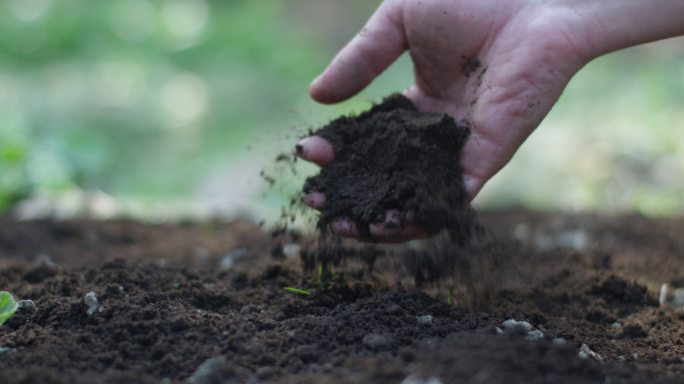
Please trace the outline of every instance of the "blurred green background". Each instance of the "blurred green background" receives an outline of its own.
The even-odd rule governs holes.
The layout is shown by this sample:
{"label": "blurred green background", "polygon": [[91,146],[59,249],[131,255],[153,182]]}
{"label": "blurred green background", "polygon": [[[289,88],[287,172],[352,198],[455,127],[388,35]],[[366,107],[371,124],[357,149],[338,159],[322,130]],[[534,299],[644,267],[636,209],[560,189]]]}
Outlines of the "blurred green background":
{"label": "blurred green background", "polygon": [[[90,215],[103,218],[121,214],[150,219],[279,213],[279,207],[315,168],[299,165],[300,172],[272,191],[258,176],[262,168],[277,176],[289,174],[272,166],[277,153],[290,150],[299,135],[339,115],[361,110],[388,93],[405,89],[411,82],[411,63],[405,56],[357,98],[336,106],[318,106],[307,97],[306,87],[344,43],[357,32],[380,0],[269,0],[249,1],[159,0],[0,0],[0,214],[10,212],[22,217]],[[680,38],[614,53],[589,64],[572,82],[546,121],[527,142],[508,167],[486,186],[476,204],[488,207],[524,206],[534,209],[592,210],[637,210],[647,214],[664,215],[684,212],[684,44]]]}

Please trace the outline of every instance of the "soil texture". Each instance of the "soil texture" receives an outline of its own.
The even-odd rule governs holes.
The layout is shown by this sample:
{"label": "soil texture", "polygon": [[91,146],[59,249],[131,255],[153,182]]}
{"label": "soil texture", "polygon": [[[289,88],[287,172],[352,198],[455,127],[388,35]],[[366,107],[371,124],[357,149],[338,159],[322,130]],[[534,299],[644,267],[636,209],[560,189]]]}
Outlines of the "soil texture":
{"label": "soil texture", "polygon": [[[459,165],[460,151],[469,133],[467,125],[456,121],[447,114],[420,112],[404,95],[394,94],[358,116],[341,117],[312,133],[328,140],[335,148],[335,159],[329,164],[322,168],[319,174],[308,179],[304,187],[304,192],[323,192],[327,197],[318,224],[323,230],[333,219],[346,218],[356,222],[362,237],[370,237],[369,224],[382,223],[389,232],[402,227],[407,223],[413,223],[432,235],[446,228],[459,243],[466,243],[470,239],[475,228],[474,218],[463,182]],[[388,211],[398,212],[398,215],[387,215]]]}
{"label": "soil texture", "polygon": [[[658,306],[658,290],[664,281],[676,284],[684,279],[684,219],[650,219],[635,215],[610,216],[545,214],[513,211],[480,213],[480,219],[509,263],[491,300],[473,308],[460,294],[432,288],[416,289],[402,259],[379,253],[372,263],[347,264],[333,269],[330,287],[316,287],[316,277],[301,273],[306,236],[283,246],[282,253],[272,257],[274,240],[257,226],[246,222],[163,225],[145,225],[132,222],[28,222],[0,221],[0,289],[12,292],[17,299],[30,300],[0,330],[0,382],[5,383],[398,383],[675,383],[684,381],[684,319],[678,310]],[[283,287],[304,288],[309,296],[289,293]],[[393,245],[393,252],[412,245]]]}

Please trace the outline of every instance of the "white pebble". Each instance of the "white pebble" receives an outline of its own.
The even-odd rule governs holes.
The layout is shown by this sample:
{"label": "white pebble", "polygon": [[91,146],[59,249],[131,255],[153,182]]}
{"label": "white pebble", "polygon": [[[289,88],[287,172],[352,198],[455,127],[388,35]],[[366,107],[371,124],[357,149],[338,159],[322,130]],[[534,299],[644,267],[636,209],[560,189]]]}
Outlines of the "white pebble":
{"label": "white pebble", "polygon": [[526,338],[531,341],[534,341],[539,340],[544,338],[544,333],[538,330],[530,330],[532,331],[528,331]]}
{"label": "white pebble", "polygon": [[414,374],[412,374],[408,376],[400,383],[403,384],[442,384],[441,380],[433,376],[426,378],[424,378]]}
{"label": "white pebble", "polygon": [[507,329],[513,328],[517,326],[523,327],[522,328],[526,331],[531,331],[534,329],[532,325],[529,322],[525,321],[518,321],[514,319],[508,319],[502,323],[502,326]]}
{"label": "white pebble", "polygon": [[291,244],[285,244],[283,247],[283,254],[288,258],[295,258],[299,257],[301,249],[302,248],[298,245],[300,244],[293,243],[289,243]]}
{"label": "white pebble", "polygon": [[590,349],[586,344],[582,344],[582,345],[579,350],[578,355],[580,358],[587,359],[591,358],[601,363],[603,362],[603,360],[601,356],[597,353]]}
{"label": "white pebble", "polygon": [[433,316],[429,314],[427,315],[417,316],[416,318],[418,325],[425,326],[429,326],[432,324]]}
{"label": "white pebble", "polygon": [[219,269],[229,269],[233,267],[236,261],[247,256],[249,252],[244,248],[237,248],[227,253],[220,261],[218,265]]}
{"label": "white pebble", "polygon": [[34,301],[30,300],[21,300],[17,302],[17,308],[18,310],[22,310],[30,312],[34,312],[38,309]]}
{"label": "white pebble", "polygon": [[91,316],[100,310],[99,301],[95,293],[96,292],[90,292],[86,293],[83,299],[85,304],[88,308],[86,312],[90,316]]}

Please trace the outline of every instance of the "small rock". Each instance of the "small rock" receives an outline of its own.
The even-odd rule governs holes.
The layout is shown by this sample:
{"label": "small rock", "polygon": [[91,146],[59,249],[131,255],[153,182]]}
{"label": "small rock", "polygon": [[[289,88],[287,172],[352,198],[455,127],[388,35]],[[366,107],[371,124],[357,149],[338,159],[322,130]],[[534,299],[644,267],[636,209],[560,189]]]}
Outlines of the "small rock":
{"label": "small rock", "polygon": [[429,314],[425,315],[419,316],[416,317],[417,323],[420,326],[431,326],[432,324],[433,316]]}
{"label": "small rock", "polygon": [[282,252],[285,257],[294,259],[299,257],[301,249],[300,245],[295,243],[291,243],[289,244],[285,244],[282,249]]}
{"label": "small rock", "polygon": [[510,329],[516,327],[521,327],[526,331],[528,332],[533,330],[534,328],[529,322],[525,321],[518,321],[514,319],[508,319],[502,323],[502,326],[507,329]]}
{"label": "small rock", "polygon": [[591,240],[590,236],[584,230],[578,229],[571,230],[573,229],[560,232],[547,234],[539,234],[534,237],[534,246],[539,250],[543,251],[560,248],[571,249],[578,251],[583,251],[589,247]]}
{"label": "small rock", "polygon": [[20,311],[24,311],[28,313],[32,313],[36,311],[37,307],[34,301],[30,300],[21,300],[17,302],[17,310]]}
{"label": "small rock", "polygon": [[362,341],[364,345],[371,349],[371,350],[378,351],[390,348],[392,344],[390,339],[383,335],[374,333],[370,333],[365,336]]}
{"label": "small rock", "polygon": [[529,239],[530,235],[530,226],[525,223],[518,223],[514,228],[513,232],[513,236],[518,240],[522,241],[526,241]]}
{"label": "small rock", "polygon": [[539,340],[544,338],[544,333],[538,330],[530,330],[532,331],[528,331],[526,338],[527,339],[531,341],[534,341]]}
{"label": "small rock", "polygon": [[240,383],[253,382],[254,378],[244,369],[234,365],[228,361],[222,356],[218,356],[206,360],[197,367],[195,371],[187,380],[187,384],[236,384]]}
{"label": "small rock", "polygon": [[526,339],[533,341],[539,340],[544,338],[544,333],[541,331],[534,328],[529,322],[525,321],[518,321],[514,319],[508,319],[501,324],[506,329],[522,328],[527,334]]}
{"label": "small rock", "polygon": [[99,301],[95,292],[90,291],[84,295],[83,301],[87,307],[86,313],[90,316],[94,315],[97,312],[101,311],[101,308],[99,304]]}
{"label": "small rock", "polygon": [[495,329],[497,334],[503,334],[504,331],[499,327],[496,327]]}
{"label": "small rock", "polygon": [[678,287],[673,286],[667,283],[663,283],[661,286],[659,296],[659,303],[661,307],[669,307],[678,310],[682,310],[684,306],[684,288]]}
{"label": "small rock", "polygon": [[219,269],[229,269],[233,267],[236,261],[247,256],[248,256],[248,251],[244,248],[236,248],[227,253],[224,257],[220,260],[218,265]]}
{"label": "small rock", "polygon": [[556,337],[552,339],[552,343],[558,345],[562,345],[566,343],[568,341],[562,337]]}
{"label": "small rock", "polygon": [[426,378],[420,376],[415,374],[412,374],[408,376],[400,383],[403,384],[442,384],[441,380],[433,376]]}
{"label": "small rock", "polygon": [[622,328],[622,324],[621,323],[616,321],[617,322],[612,323],[611,326],[612,329],[618,329]]}
{"label": "small rock", "polygon": [[589,359],[589,358],[593,359],[598,362],[601,363],[603,362],[603,358],[597,353],[590,349],[586,344],[582,344],[582,345],[579,350],[578,355],[580,358],[585,359]]}
{"label": "small rock", "polygon": [[8,354],[12,353],[16,351],[16,349],[7,347],[0,347],[0,358],[3,357]]}

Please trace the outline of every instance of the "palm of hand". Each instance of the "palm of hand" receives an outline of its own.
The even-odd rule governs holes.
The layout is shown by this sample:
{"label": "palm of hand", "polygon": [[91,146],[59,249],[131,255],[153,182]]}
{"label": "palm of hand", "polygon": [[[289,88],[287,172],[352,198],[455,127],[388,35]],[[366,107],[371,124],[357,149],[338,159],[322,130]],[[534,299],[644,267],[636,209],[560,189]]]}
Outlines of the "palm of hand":
{"label": "palm of hand", "polygon": [[471,196],[475,196],[484,183],[508,162],[517,148],[538,125],[556,101],[568,81],[586,61],[578,48],[580,37],[570,31],[575,22],[572,12],[551,9],[538,1],[503,1],[493,0],[467,1],[440,0],[436,1],[404,1],[403,20],[407,46],[415,66],[415,84],[405,92],[422,110],[446,112],[458,120],[470,122],[472,134],[464,149],[461,160],[465,182]]}

